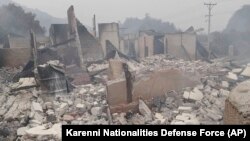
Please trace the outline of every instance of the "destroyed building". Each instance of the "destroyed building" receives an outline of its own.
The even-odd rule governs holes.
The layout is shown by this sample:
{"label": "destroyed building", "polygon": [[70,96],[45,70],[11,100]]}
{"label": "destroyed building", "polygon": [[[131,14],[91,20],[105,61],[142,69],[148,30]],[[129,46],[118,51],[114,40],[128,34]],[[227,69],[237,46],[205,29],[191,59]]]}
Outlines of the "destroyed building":
{"label": "destroyed building", "polygon": [[99,35],[99,39],[103,49],[105,55],[109,53],[110,51],[109,47],[110,48],[115,48],[119,50],[120,50],[120,44],[119,31],[119,27],[118,23],[102,23],[98,25]]}
{"label": "destroyed building", "polygon": [[[91,124],[104,125],[125,125],[129,124],[166,125],[180,125],[241,124],[249,124],[249,90],[250,66],[222,58],[207,60],[208,52],[198,41],[195,33],[189,31],[169,34],[159,34],[152,30],[142,31],[137,35],[119,36],[119,25],[115,23],[99,23],[99,39],[92,35],[82,23],[76,18],[73,5],[67,10],[68,24],[51,24],[48,38],[39,39],[32,31],[29,38],[29,44],[24,48],[8,48],[0,49],[1,64],[0,75],[0,133],[6,131],[4,135],[0,134],[0,138],[27,140],[47,140],[52,139],[61,140],[61,125],[87,125]],[[6,66],[22,66],[22,68],[11,69]],[[15,63],[16,59],[22,63]]]}
{"label": "destroyed building", "polygon": [[193,33],[175,33],[173,34],[169,34],[165,35],[164,41],[166,48],[166,52],[170,54],[179,58],[181,58],[187,60],[195,60],[196,58],[196,41],[197,43],[196,35]]}
{"label": "destroyed building", "polygon": [[[84,57],[88,58],[92,58],[93,61],[100,60],[102,60],[104,57],[100,43],[95,39],[95,37],[91,35],[83,25],[78,21],[78,31]],[[65,46],[64,47],[64,48],[68,47],[68,44],[64,42],[70,40],[68,39],[69,33],[68,24],[52,24],[50,30],[50,34],[51,42],[52,46],[58,46],[58,48]],[[91,61],[91,60],[92,59],[88,60]]]}
{"label": "destroyed building", "polygon": [[137,35],[133,34],[128,34],[122,37],[120,37],[120,48],[121,52],[122,52],[129,57],[134,58],[138,58],[139,56],[139,45],[138,47],[139,43],[138,40]]}
{"label": "destroyed building", "polygon": [[160,34],[150,30],[151,31],[140,31],[139,34],[139,41],[138,45],[139,51],[139,57],[146,57],[158,54],[164,54],[164,49],[163,36],[165,35]]}

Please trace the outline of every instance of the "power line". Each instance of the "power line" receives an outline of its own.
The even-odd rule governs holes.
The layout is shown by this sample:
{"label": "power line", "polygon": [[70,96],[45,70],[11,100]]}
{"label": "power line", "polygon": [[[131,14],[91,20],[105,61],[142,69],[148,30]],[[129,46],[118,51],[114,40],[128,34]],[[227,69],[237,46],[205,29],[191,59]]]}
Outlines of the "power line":
{"label": "power line", "polygon": [[209,59],[211,59],[211,52],[210,41],[210,37],[211,23],[211,18],[212,16],[211,11],[213,7],[217,5],[218,4],[214,3],[210,2],[211,3],[204,3],[204,5],[208,7],[208,15],[205,16],[208,17],[208,43],[209,55]]}

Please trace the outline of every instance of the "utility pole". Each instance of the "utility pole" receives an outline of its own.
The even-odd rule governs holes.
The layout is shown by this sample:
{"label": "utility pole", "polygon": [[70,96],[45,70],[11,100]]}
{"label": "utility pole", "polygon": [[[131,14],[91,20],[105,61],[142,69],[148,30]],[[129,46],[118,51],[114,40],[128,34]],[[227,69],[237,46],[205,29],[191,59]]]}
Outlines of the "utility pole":
{"label": "utility pole", "polygon": [[211,3],[204,3],[204,6],[205,4],[208,8],[208,15],[205,16],[208,17],[208,43],[209,55],[209,59],[211,59],[211,51],[210,42],[210,38],[211,24],[211,16],[212,18],[211,12],[212,8],[216,5],[218,4],[214,3],[210,2]]}
{"label": "utility pole", "polygon": [[93,34],[96,39],[96,16],[94,14],[93,19]]}

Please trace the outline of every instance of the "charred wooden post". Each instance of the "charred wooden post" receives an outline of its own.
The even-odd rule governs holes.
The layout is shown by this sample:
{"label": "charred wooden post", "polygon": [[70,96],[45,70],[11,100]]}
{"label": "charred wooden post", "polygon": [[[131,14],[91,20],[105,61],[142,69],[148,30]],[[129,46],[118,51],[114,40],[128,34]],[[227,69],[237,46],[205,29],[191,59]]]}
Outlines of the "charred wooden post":
{"label": "charred wooden post", "polygon": [[84,67],[84,63],[82,50],[80,41],[77,27],[77,22],[74,11],[74,7],[72,5],[68,10],[68,20],[69,26],[70,38],[75,38],[75,40],[69,44],[71,45],[69,46],[76,47],[77,49],[79,61],[80,65],[79,63],[80,68],[84,71],[86,71],[86,67]]}
{"label": "charred wooden post", "polygon": [[96,39],[96,16],[94,14],[93,19],[93,34]]}
{"label": "charred wooden post", "polygon": [[30,38],[31,43],[30,41],[31,45],[31,49],[32,47],[31,52],[31,58],[34,63],[34,69],[36,69],[38,64],[37,63],[37,58],[38,60],[37,55],[37,51],[36,38],[34,33],[31,29],[30,34],[30,36],[31,40]]}
{"label": "charred wooden post", "polygon": [[123,68],[125,75],[126,80],[127,92],[127,103],[131,103],[133,101],[132,97],[133,99],[133,94],[132,96],[133,90],[133,76],[131,72],[129,71],[128,66],[126,63],[123,63]]}
{"label": "charred wooden post", "polygon": [[31,61],[32,61],[34,65],[34,70],[33,68],[34,73],[34,77],[36,78],[35,80],[38,85],[39,85],[39,81],[36,80],[39,79],[38,70],[37,72],[38,62],[38,57],[37,46],[35,33],[31,30],[30,32],[30,36],[31,52]]}

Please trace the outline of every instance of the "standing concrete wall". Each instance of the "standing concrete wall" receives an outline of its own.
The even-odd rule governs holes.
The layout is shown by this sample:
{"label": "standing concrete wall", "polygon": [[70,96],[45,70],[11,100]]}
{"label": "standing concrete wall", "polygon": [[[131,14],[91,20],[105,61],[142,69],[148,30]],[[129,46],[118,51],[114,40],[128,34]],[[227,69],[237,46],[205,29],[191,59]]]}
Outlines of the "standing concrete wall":
{"label": "standing concrete wall", "polygon": [[93,35],[89,33],[85,26],[84,26],[80,23],[78,23],[78,29],[80,41],[82,48],[83,56],[86,61],[91,61],[102,60],[104,57],[104,55],[101,44],[98,41]]}
{"label": "standing concrete wall", "polygon": [[[182,59],[188,60],[190,58],[188,57],[189,55],[191,60],[195,60],[196,58],[196,36],[195,34],[187,33],[177,33],[175,34],[169,34],[165,35],[164,43],[165,48],[165,52],[166,52],[169,54]],[[185,52],[181,46],[181,43],[187,52],[188,56],[187,56]]]}
{"label": "standing concrete wall", "polygon": [[154,36],[146,35],[148,34],[144,34],[140,36],[138,40],[138,45],[139,57],[141,58],[149,56],[152,56],[153,55],[154,45]]}
{"label": "standing concrete wall", "polygon": [[103,49],[104,55],[106,55],[106,42],[107,40],[111,42],[110,43],[119,50],[120,50],[119,31],[119,27],[118,23],[102,23],[98,25],[99,33],[99,39]]}
{"label": "standing concrete wall", "polygon": [[[63,42],[67,40],[68,40],[68,24],[52,24],[50,28],[50,40],[52,45],[58,44]],[[67,44],[65,44],[60,46],[64,46],[66,47],[69,45]]]}
{"label": "standing concrete wall", "polygon": [[29,60],[31,55],[31,51],[30,48],[2,48],[4,49],[0,49],[0,68],[3,67],[15,67],[24,66]]}
{"label": "standing concrete wall", "polygon": [[16,36],[8,35],[8,37],[5,43],[4,48],[30,48],[30,40],[28,38]]}
{"label": "standing concrete wall", "polygon": [[[103,59],[104,57],[101,45],[94,36],[90,34],[86,28],[79,22],[78,23],[78,32],[84,59],[85,57],[87,61],[94,61]],[[51,44],[53,45],[61,43],[67,41],[69,38],[69,29],[68,24],[52,24],[50,30],[50,36]],[[74,57],[71,55],[76,53],[76,50],[71,48],[67,48],[70,46],[67,44],[63,44],[58,47],[58,51],[62,54],[63,54],[64,58],[70,58]],[[69,62],[73,61],[71,60],[67,61]],[[65,63],[68,64],[70,63]]]}

